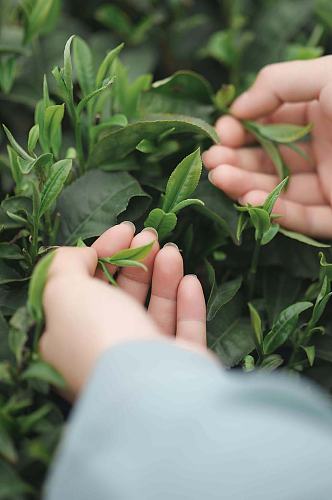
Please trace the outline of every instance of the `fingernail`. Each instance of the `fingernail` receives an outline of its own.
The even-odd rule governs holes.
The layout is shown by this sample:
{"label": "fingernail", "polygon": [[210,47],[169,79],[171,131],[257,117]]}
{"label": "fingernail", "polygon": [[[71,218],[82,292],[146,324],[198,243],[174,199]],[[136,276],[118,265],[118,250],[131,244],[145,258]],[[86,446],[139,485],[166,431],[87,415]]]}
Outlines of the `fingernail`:
{"label": "fingernail", "polygon": [[152,232],[156,237],[158,240],[158,233],[156,229],[152,227],[147,227],[143,229],[142,232],[147,231]]}
{"label": "fingernail", "polygon": [[178,250],[179,252],[179,248],[176,244],[172,242],[169,242],[165,244],[164,247],[164,248],[168,247],[172,247]]}
{"label": "fingernail", "polygon": [[197,275],[195,274],[189,274],[184,277],[191,277],[197,279],[198,279]]}
{"label": "fingernail", "polygon": [[125,224],[129,226],[134,233],[136,232],[136,226],[130,221],[124,221],[120,224]]}
{"label": "fingernail", "polygon": [[208,175],[208,178],[211,183],[214,184],[214,172],[215,171],[211,170]]}

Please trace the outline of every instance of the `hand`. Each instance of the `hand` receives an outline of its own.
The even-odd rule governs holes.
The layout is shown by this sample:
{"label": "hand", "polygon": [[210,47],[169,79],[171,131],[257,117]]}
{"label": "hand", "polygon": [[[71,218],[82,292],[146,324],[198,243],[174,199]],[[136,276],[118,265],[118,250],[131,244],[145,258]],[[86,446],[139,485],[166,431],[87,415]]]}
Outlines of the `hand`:
{"label": "hand", "polygon": [[[123,223],[108,230],[89,248],[65,248],[59,249],[50,269],[44,295],[44,304],[46,319],[46,330],[40,341],[40,350],[44,359],[55,367],[65,378],[71,391],[76,394],[81,390],[100,355],[112,346],[126,341],[154,339],[174,339],[181,345],[205,350],[206,344],[205,320],[206,314],[204,297],[200,283],[195,276],[183,276],[183,260],[177,247],[169,245],[160,250],[157,240],[144,262],[149,271],[136,268],[125,268],[120,271],[117,278],[118,288],[108,285],[97,266],[97,258],[111,255],[125,248],[145,245],[157,239],[156,233],[152,230],[146,229],[134,237],[135,227],[130,223]],[[152,289],[147,314],[143,306],[152,282]],[[113,275],[116,270],[112,265],[108,268]]]}
{"label": "hand", "polygon": [[311,141],[300,146],[311,157],[309,162],[287,147],[281,147],[281,154],[292,172],[288,189],[277,203],[274,212],[283,216],[277,221],[286,228],[317,237],[332,238],[332,55],[315,60],[278,63],[264,68],[251,88],[236,100],[231,109],[232,116],[226,116],[219,119],[216,126],[222,142],[223,146],[213,146],[204,156],[205,166],[211,171],[210,178],[211,182],[241,204],[261,205],[270,191],[277,185],[278,181],[273,164],[260,147],[247,147],[252,139],[237,119],[261,120],[267,123],[291,123],[301,125],[311,122],[313,126]]}

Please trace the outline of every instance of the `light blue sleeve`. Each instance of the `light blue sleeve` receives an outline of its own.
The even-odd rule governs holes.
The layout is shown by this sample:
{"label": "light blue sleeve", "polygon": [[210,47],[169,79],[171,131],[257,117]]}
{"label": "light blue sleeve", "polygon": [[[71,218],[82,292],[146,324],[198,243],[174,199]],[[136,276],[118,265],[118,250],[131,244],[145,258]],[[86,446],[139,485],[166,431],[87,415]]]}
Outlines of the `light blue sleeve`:
{"label": "light blue sleeve", "polygon": [[317,388],[286,376],[228,374],[215,362],[198,354],[183,350],[169,343],[148,341],[123,344],[111,349],[100,360],[89,383],[72,413],[46,486],[45,500],[317,500],[330,500],[332,495],[332,412],[329,401]]}

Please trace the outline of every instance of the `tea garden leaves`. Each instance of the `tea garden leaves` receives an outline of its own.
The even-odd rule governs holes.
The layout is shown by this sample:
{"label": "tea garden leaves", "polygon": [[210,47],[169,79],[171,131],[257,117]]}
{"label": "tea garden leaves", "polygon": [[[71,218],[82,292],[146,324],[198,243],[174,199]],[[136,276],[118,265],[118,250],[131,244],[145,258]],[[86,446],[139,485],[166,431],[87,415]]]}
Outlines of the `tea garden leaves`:
{"label": "tea garden leaves", "polygon": [[[149,197],[141,188],[136,180],[127,173],[117,172],[90,171],[64,189],[59,199],[57,208],[61,216],[61,225],[58,238],[58,244],[75,244],[78,238],[84,239],[100,235],[104,230],[117,223],[119,215],[125,217],[126,208],[130,210],[130,219],[135,220],[143,214],[149,202]],[[128,203],[135,198],[135,208],[131,209]]]}

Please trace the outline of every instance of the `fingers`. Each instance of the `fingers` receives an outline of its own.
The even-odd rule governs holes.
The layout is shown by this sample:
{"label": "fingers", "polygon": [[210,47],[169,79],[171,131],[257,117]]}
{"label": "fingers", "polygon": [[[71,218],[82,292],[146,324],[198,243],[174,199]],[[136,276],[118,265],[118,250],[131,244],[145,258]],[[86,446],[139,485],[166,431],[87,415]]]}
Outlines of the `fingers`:
{"label": "fingers", "polygon": [[216,123],[215,127],[218,135],[222,144],[229,147],[236,148],[241,146],[245,144],[249,144],[256,141],[255,140],[252,135],[247,132],[239,120],[229,115],[225,115],[220,118]]}
{"label": "fingers", "polygon": [[[209,176],[210,182],[223,191],[233,199],[238,200],[249,192],[255,190],[270,192],[276,187],[279,182],[279,178],[275,175],[245,171],[240,168],[230,165],[222,165],[210,171]],[[282,194],[283,198],[308,205],[321,205],[326,203],[317,174],[301,174],[293,175],[290,180],[287,191]]]}
{"label": "fingers", "polygon": [[[247,171],[267,173],[275,173],[276,171],[274,164],[270,158],[261,147],[243,147],[234,149],[224,146],[219,146],[215,145],[203,154],[203,159],[205,167],[209,170],[221,165],[226,164],[237,166]],[[311,147],[310,143],[302,143],[300,147],[308,158],[304,158],[296,152],[285,146],[280,146],[280,152],[286,164],[293,173],[300,172],[311,172],[315,169]]]}
{"label": "fingers", "polygon": [[[278,199],[274,208],[273,213],[281,215],[277,222],[282,226],[293,231],[304,233],[310,236],[321,238],[332,238],[332,209],[328,206],[308,206],[285,199]],[[239,200],[241,204],[245,204],[249,203],[255,206],[263,204],[268,194],[267,192],[255,190],[249,192]]]}
{"label": "fingers", "polygon": [[119,287],[141,303],[144,304],[150,287],[151,280],[155,258],[159,250],[159,245],[157,240],[158,236],[155,230],[149,229],[144,230],[133,239],[130,248],[133,248],[146,245],[154,241],[155,241],[154,245],[146,259],[141,262],[146,265],[147,271],[137,268],[130,268],[130,267],[122,269],[117,279]]}
{"label": "fingers", "polygon": [[176,329],[177,299],[177,295],[178,287],[183,277],[183,262],[182,257],[177,247],[172,244],[167,244],[158,254],[155,260],[153,273],[151,297],[148,311],[163,333],[170,336],[175,335]]}
{"label": "fingers", "polygon": [[235,101],[231,108],[232,114],[242,119],[255,119],[271,113],[284,103],[308,101],[319,99],[322,92],[327,85],[331,78],[331,72],[332,60],[331,55],[317,59],[308,61],[295,61],[273,64],[265,67],[261,71],[252,87]]}
{"label": "fingers", "polygon": [[[107,230],[93,243],[92,247],[97,252],[98,258],[109,257],[118,252],[129,247],[130,246],[135,233],[135,227],[133,223],[126,221]],[[102,271],[98,268],[96,276],[106,281],[107,280]],[[106,265],[112,275],[116,271],[116,267],[111,265]]]}
{"label": "fingers", "polygon": [[192,275],[186,275],[181,281],[178,288],[177,299],[177,339],[189,341],[201,346],[206,346],[206,306],[202,287],[196,276]]}
{"label": "fingers", "polygon": [[59,275],[66,276],[74,275],[86,277],[94,274],[97,264],[97,255],[95,250],[91,248],[80,248],[64,247],[56,250],[55,256],[50,268],[48,275],[48,281],[52,278]]}

